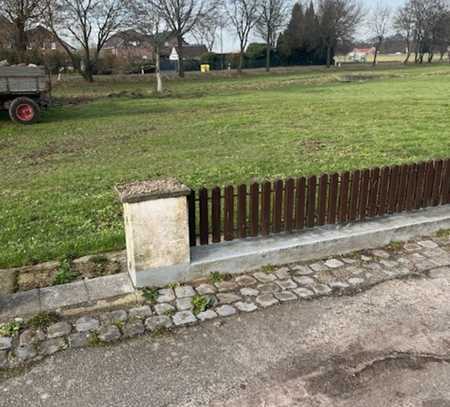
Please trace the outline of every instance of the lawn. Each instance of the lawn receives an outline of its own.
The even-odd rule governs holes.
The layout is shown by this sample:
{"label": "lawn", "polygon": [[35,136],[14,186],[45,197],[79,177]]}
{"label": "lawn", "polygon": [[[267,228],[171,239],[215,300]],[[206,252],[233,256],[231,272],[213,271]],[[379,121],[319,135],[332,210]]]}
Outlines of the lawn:
{"label": "lawn", "polygon": [[151,94],[151,80],[138,77],[100,78],[93,86],[71,78],[56,86],[54,93],[64,104],[46,113],[41,123],[26,128],[10,123],[5,114],[0,114],[0,226],[0,267],[17,266],[71,255],[75,256],[125,248],[121,209],[113,189],[117,183],[166,176],[176,177],[193,188],[290,176],[304,175],[450,156],[450,65],[408,68],[387,66],[371,71],[369,67],[350,67],[349,71],[316,69],[283,70],[270,75],[253,72],[240,77],[223,75],[191,75],[183,81],[172,79],[168,81],[168,95],[161,99]]}

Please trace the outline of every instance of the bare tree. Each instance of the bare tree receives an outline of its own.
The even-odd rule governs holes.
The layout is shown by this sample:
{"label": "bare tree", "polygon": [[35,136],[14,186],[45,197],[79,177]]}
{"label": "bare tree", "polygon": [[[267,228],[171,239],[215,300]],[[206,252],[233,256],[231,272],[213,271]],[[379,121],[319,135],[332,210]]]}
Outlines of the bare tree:
{"label": "bare tree", "polygon": [[28,40],[26,34],[27,29],[40,18],[43,9],[42,4],[42,0],[0,0],[0,13],[6,16],[13,24],[15,29],[14,38],[14,45],[18,52],[18,56],[20,60],[23,60],[24,54],[27,48]]}
{"label": "bare tree", "polygon": [[[122,0],[47,0],[46,13],[45,12],[46,22],[61,45],[65,50],[71,59],[73,64],[87,81],[93,82],[94,69],[104,45],[116,30],[122,27],[125,21],[125,8]],[[73,48],[64,40],[66,37],[81,47],[81,62],[78,61],[80,55],[77,50]]]}
{"label": "bare tree", "polygon": [[326,49],[326,55],[327,67],[331,66],[333,55],[339,42],[344,43],[351,41],[358,26],[362,19],[363,14],[361,4],[356,0],[319,0],[319,12],[321,39]]}
{"label": "bare tree", "polygon": [[200,17],[197,24],[193,27],[192,35],[195,39],[195,40],[201,44],[205,44],[209,52],[213,52],[221,25],[221,11],[220,6],[221,5],[217,4],[218,7],[205,14]]}
{"label": "bare tree", "polygon": [[163,85],[160,60],[161,50],[170,34],[166,28],[164,19],[159,15],[158,11],[152,8],[151,0],[131,0],[128,2],[129,18],[129,25],[145,36],[147,39],[152,44],[155,63],[156,91],[158,94],[162,94],[164,90]]}
{"label": "bare tree", "polygon": [[204,16],[209,14],[210,11],[214,9],[215,2],[204,0],[150,0],[151,3],[155,10],[164,20],[167,26],[177,38],[177,51],[179,58],[178,70],[180,77],[184,77],[184,54],[183,50],[184,42],[184,38],[187,34],[192,32],[194,28]]}
{"label": "bare tree", "polygon": [[406,55],[405,59],[403,63],[406,64],[408,63],[412,52],[412,48],[414,29],[414,19],[412,11],[410,5],[406,4],[399,9],[396,16],[394,22],[394,28],[404,36],[405,40]]}
{"label": "bare tree", "polygon": [[271,65],[271,52],[276,43],[277,37],[286,20],[287,14],[287,4],[286,0],[260,0],[259,7],[259,18],[256,24],[256,28],[259,35],[266,41],[266,71],[269,72]]}
{"label": "bare tree", "polygon": [[371,20],[370,25],[373,32],[375,36],[375,53],[373,62],[373,66],[376,66],[377,62],[377,58],[386,35],[390,25],[391,13],[391,9],[383,4],[379,0],[376,5],[372,12]]}
{"label": "bare tree", "polygon": [[248,43],[249,37],[259,18],[258,12],[259,0],[228,0],[226,4],[226,11],[234,31],[238,35],[240,50],[238,72],[242,73],[244,58],[244,54]]}

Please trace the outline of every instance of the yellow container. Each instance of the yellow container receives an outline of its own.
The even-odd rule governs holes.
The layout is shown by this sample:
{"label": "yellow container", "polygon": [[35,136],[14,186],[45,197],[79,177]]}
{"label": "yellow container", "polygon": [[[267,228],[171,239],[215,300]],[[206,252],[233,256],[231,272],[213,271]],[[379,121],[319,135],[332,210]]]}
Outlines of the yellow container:
{"label": "yellow container", "polygon": [[210,72],[210,65],[208,64],[201,64],[201,72],[204,73]]}

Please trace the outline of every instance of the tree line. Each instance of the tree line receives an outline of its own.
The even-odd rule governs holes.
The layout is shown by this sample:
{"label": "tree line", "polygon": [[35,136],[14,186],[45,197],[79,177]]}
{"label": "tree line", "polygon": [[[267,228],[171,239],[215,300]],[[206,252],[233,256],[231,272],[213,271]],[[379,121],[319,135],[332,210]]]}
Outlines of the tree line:
{"label": "tree line", "polygon": [[158,91],[162,90],[159,62],[159,54],[169,34],[176,37],[176,47],[179,57],[178,70],[180,77],[184,77],[184,45],[186,37],[194,37],[207,44],[212,50],[222,29],[234,34],[239,44],[239,72],[243,69],[245,52],[251,39],[259,37],[265,45],[266,70],[270,69],[274,49],[285,64],[324,64],[330,66],[339,47],[343,49],[352,43],[356,32],[363,22],[367,22],[373,37],[371,41],[376,50],[375,59],[389,31],[394,29],[404,35],[408,61],[413,53],[416,63],[422,63],[426,54],[430,63],[436,51],[442,52],[447,48],[449,40],[450,15],[447,0],[408,0],[396,13],[379,3],[370,10],[364,9],[359,0],[306,0],[292,4],[292,0],[0,0],[0,12],[12,22],[15,28],[15,47],[19,55],[25,53],[27,48],[26,29],[40,23],[49,29],[64,49],[75,67],[86,80],[91,81],[104,46],[113,34],[123,29],[131,28],[147,36],[155,50]]}

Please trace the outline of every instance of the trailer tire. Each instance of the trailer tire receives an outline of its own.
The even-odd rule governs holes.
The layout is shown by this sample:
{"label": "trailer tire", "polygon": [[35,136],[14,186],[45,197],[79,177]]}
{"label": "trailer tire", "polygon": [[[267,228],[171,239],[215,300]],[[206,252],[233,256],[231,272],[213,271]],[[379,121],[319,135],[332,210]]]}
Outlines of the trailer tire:
{"label": "trailer tire", "polygon": [[11,120],[17,123],[24,124],[33,124],[39,120],[41,111],[39,106],[33,99],[25,97],[20,97],[13,100],[9,108],[9,113]]}

